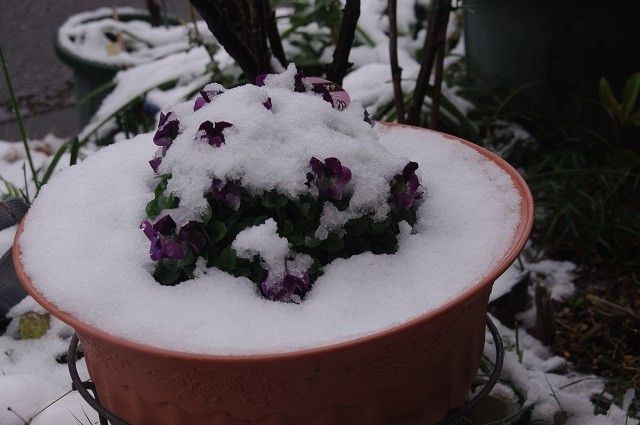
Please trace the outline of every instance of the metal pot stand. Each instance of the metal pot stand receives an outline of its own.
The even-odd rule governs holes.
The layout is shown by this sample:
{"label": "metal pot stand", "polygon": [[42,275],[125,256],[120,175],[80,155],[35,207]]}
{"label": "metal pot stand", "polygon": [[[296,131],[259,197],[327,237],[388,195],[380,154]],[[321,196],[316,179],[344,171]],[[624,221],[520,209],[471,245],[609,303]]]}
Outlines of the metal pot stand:
{"label": "metal pot stand", "polygon": [[[95,385],[92,381],[82,381],[78,373],[75,361],[71,361],[71,359],[76,359],[79,340],[77,334],[74,334],[71,339],[67,355],[69,372],[72,382],[73,389],[78,391],[84,400],[98,413],[100,421],[100,425],[132,425],[117,416],[103,406],[99,400]],[[463,407],[452,410],[446,418],[437,425],[446,425],[451,424],[463,417],[467,417],[472,410],[478,405],[480,401],[487,397],[499,379],[503,364],[504,356],[504,348],[503,343],[497,328],[489,316],[486,317],[487,326],[493,338],[496,351],[496,357],[493,370],[489,376],[487,381],[479,392],[464,403]]]}

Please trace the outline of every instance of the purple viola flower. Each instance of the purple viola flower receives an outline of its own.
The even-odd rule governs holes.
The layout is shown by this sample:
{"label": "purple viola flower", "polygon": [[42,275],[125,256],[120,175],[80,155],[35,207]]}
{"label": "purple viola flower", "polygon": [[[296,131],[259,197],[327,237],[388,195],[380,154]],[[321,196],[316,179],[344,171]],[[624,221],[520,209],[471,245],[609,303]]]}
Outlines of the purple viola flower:
{"label": "purple viola flower", "polygon": [[337,201],[342,200],[344,188],[351,179],[351,173],[350,169],[342,165],[340,161],[336,158],[332,157],[325,159],[324,163],[315,157],[312,157],[309,163],[315,176],[316,185],[320,196],[324,196]]}
{"label": "purple viola flower", "polygon": [[153,138],[154,143],[159,146],[163,147],[163,155],[179,133],[179,122],[175,113],[173,112],[169,112],[165,114],[161,112],[159,121],[158,128]]}
{"label": "purple viola flower", "polygon": [[157,222],[153,225],[153,229],[160,233],[161,235],[168,236],[174,233],[176,229],[176,224],[170,215],[165,215],[156,221]]}
{"label": "purple viola flower", "polygon": [[276,301],[290,302],[295,301],[295,295],[302,297],[310,290],[311,286],[310,279],[307,273],[305,272],[298,274],[287,273],[284,277],[278,278],[273,278],[267,277],[260,285],[261,291],[265,297],[271,300]]}
{"label": "purple viola flower", "polygon": [[148,220],[144,220],[140,226],[147,237],[151,242],[150,251],[150,256],[152,260],[157,261],[166,258],[173,260],[178,260],[183,258],[184,253],[181,245],[177,242],[168,238],[176,229],[176,225],[171,216],[167,215],[159,219],[153,226]]}
{"label": "purple viola flower", "polygon": [[220,147],[225,141],[223,133],[224,129],[233,126],[229,123],[224,121],[219,121],[214,124],[210,121],[207,120],[201,124],[196,135],[196,139],[207,142],[209,144],[215,147]]}
{"label": "purple viola flower", "polygon": [[155,173],[157,173],[159,167],[162,161],[162,157],[155,157],[147,162],[149,162],[149,164]]}
{"label": "purple viola flower", "polygon": [[177,238],[178,242],[183,242],[187,244],[195,254],[199,253],[206,245],[206,237],[203,231],[199,222],[193,221],[189,221],[188,223],[181,227],[178,233]]}
{"label": "purple viola flower", "polygon": [[263,102],[263,105],[266,109],[271,110],[272,108],[272,100],[269,96],[265,102]]}
{"label": "purple viola flower", "polygon": [[210,192],[213,198],[221,202],[236,212],[239,209],[241,201],[240,189],[230,182],[224,183],[221,179],[214,178],[211,185]]}
{"label": "purple viola flower", "polygon": [[323,99],[324,100],[329,103],[332,107],[334,106],[333,99],[330,92],[326,86],[327,85],[321,84],[314,84],[312,90],[314,93],[321,94]]}
{"label": "purple viola flower", "polygon": [[301,92],[303,93],[307,91],[306,87],[304,83],[304,79],[305,77],[303,72],[299,69],[298,68],[294,77],[294,91],[297,92]]}
{"label": "purple viola flower", "polygon": [[153,142],[157,145],[161,147],[160,151],[149,161],[149,163],[154,172],[157,173],[158,168],[164,156],[178,134],[179,132],[179,122],[175,113],[173,112],[169,112],[165,114],[161,112],[159,120],[158,128],[153,138]]}
{"label": "purple viola flower", "polygon": [[255,81],[255,85],[259,87],[264,86],[265,82],[265,80],[268,74],[262,74],[257,76]]}
{"label": "purple viola flower", "polygon": [[420,186],[418,178],[415,172],[418,168],[418,164],[415,162],[409,162],[404,168],[402,173],[399,177],[398,175],[396,184],[392,191],[392,195],[394,200],[399,207],[406,210],[412,207],[416,199],[420,198],[421,194],[418,190],[419,186]]}
{"label": "purple viola flower", "polygon": [[220,94],[225,91],[217,85],[208,86],[203,87],[203,90],[199,90],[200,96],[195,100],[193,110],[196,111],[198,110],[208,103],[210,103],[213,97]]}
{"label": "purple viola flower", "polygon": [[[303,93],[307,91],[306,87],[304,83],[305,76],[303,72],[298,68],[294,77],[294,91],[299,92],[303,92]],[[257,76],[255,81],[255,85],[259,87],[264,86],[266,78],[269,74],[262,74]]]}

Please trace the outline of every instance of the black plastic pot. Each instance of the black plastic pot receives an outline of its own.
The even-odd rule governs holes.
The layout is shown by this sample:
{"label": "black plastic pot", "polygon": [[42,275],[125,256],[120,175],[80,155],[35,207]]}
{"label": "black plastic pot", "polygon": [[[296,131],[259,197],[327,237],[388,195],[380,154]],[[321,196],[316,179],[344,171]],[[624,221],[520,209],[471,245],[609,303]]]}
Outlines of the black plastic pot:
{"label": "black plastic pot", "polygon": [[638,22],[640,3],[636,0],[620,0],[613,2],[598,0],[534,0],[524,1],[502,0],[465,0],[463,10],[468,74],[477,85],[490,89],[522,90],[517,96],[520,106],[524,105],[553,122],[583,121],[590,114],[584,111],[595,106],[586,99],[598,99],[597,85],[600,78],[605,76],[617,93],[621,92],[624,82],[632,73],[640,71],[640,26]]}
{"label": "black plastic pot", "polygon": [[[84,99],[86,100],[78,107],[79,121],[82,127],[86,124],[97,110],[106,96],[110,93],[111,88],[103,90],[98,90],[99,88],[104,87],[112,80],[117,72],[125,69],[129,66],[122,66],[105,64],[85,59],[74,52],[62,46],[56,36],[55,43],[55,52],[59,59],[73,70],[77,101]],[[126,22],[135,20],[150,21],[149,15],[140,10],[140,13],[121,13],[118,18],[121,21]],[[167,20],[168,25],[175,26],[180,25],[180,21],[176,17],[170,16]],[[86,20],[85,22],[89,22],[104,19],[106,16]],[[97,95],[92,95],[89,99],[85,99],[90,94],[98,91]]]}
{"label": "black plastic pot", "polygon": [[[15,271],[12,259],[12,248],[5,252],[0,252],[0,335],[4,332],[9,322],[6,315],[11,308],[17,304],[27,295],[25,291],[22,287]],[[29,205],[19,198],[10,198],[0,202],[0,231],[6,229],[19,223],[22,218],[29,209]]]}

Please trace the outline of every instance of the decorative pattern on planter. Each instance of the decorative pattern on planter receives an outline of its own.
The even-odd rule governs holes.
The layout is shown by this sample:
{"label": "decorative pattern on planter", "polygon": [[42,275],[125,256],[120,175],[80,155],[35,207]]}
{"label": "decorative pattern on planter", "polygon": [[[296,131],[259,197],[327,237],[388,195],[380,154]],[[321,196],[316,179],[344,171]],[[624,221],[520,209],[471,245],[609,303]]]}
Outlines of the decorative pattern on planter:
{"label": "decorative pattern on planter", "polygon": [[132,366],[131,362],[117,352],[110,348],[97,338],[83,334],[79,339],[81,339],[86,356],[91,359],[91,363],[99,363],[104,365],[114,372],[124,376]]}

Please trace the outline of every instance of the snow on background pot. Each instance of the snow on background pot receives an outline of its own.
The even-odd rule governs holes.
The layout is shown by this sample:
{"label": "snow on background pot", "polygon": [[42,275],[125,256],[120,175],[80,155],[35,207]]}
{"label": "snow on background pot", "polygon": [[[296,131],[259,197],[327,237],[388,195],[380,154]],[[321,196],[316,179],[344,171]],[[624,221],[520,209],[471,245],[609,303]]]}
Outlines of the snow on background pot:
{"label": "snow on background pot", "polygon": [[[126,7],[115,8],[101,8],[94,11],[76,14],[67,19],[58,30],[57,39],[58,45],[72,55],[82,60],[124,69],[164,57],[174,53],[188,50],[191,45],[189,38],[194,24],[158,26],[155,27],[140,18],[148,15],[147,11]],[[212,37],[205,23],[201,21],[196,23],[198,32]],[[120,16],[127,20],[119,20]]]}

